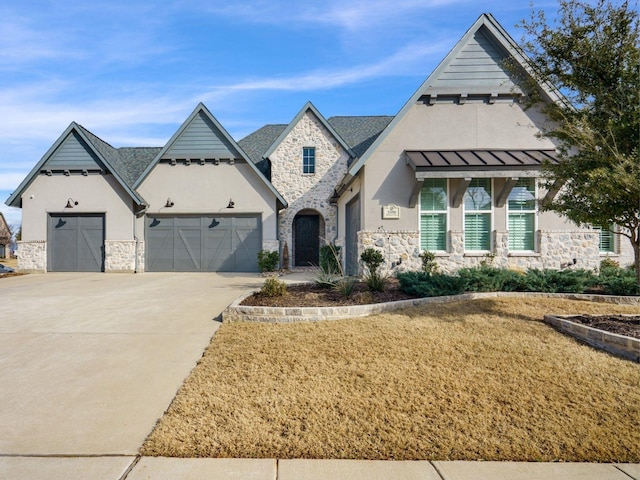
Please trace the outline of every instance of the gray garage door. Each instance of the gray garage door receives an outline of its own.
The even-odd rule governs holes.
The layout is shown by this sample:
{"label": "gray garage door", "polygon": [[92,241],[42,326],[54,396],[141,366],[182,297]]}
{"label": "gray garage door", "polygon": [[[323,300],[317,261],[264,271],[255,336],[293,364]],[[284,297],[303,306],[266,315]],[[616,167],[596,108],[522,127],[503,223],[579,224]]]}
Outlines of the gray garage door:
{"label": "gray garage door", "polygon": [[48,271],[61,272],[81,272],[85,271],[100,272],[104,270],[104,214],[69,215],[65,214],[50,214],[48,229]]}
{"label": "gray garage door", "polygon": [[260,216],[148,216],[146,224],[146,247],[147,271],[156,272],[165,271],[188,272],[209,271],[252,272],[257,271],[257,254],[261,247],[262,240]]}

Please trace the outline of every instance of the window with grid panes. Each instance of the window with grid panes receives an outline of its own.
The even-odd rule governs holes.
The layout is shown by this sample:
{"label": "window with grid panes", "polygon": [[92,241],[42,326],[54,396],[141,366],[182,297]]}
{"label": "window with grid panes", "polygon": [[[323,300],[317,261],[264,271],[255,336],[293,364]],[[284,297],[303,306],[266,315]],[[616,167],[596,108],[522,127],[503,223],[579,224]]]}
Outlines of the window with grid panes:
{"label": "window with grid panes", "polygon": [[464,208],[465,212],[464,223],[465,235],[465,251],[489,251],[491,246],[492,204],[492,199],[491,178],[480,178],[478,179],[472,179],[466,190],[464,197]]}
{"label": "window with grid panes", "polygon": [[508,213],[509,251],[533,251],[535,247],[535,228],[536,206],[536,184],[534,178],[523,178],[518,180],[515,186],[509,195],[508,200]]}
{"label": "window with grid panes", "polygon": [[597,226],[594,228],[599,231],[599,251],[602,253],[614,253],[615,251],[614,237],[613,228],[612,224],[609,228],[604,228]]}
{"label": "window with grid panes", "polygon": [[303,174],[315,174],[315,147],[303,147]]}
{"label": "window with grid panes", "polygon": [[422,251],[446,251],[447,214],[447,179],[425,179],[420,194],[420,239]]}

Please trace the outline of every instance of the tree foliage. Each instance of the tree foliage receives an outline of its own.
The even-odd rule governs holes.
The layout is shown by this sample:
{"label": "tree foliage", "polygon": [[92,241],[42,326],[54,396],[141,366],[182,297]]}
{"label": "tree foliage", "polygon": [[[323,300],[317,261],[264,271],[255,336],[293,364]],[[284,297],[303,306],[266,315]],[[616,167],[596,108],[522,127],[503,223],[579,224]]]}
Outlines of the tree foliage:
{"label": "tree foliage", "polygon": [[560,0],[557,18],[550,24],[542,11],[533,11],[530,20],[523,20],[519,26],[526,32],[525,51],[530,60],[531,80],[538,84],[553,85],[562,95],[560,101],[545,101],[544,94],[539,88],[531,103],[539,103],[551,121],[542,135],[557,140],[560,161],[556,164],[547,164],[543,170],[547,189],[562,187],[553,200],[546,203],[543,208],[563,215],[580,225],[618,226],[620,234],[630,239],[634,250],[637,281],[640,285],[640,66],[639,29],[637,5],[630,5],[628,1],[598,0],[594,1]]}

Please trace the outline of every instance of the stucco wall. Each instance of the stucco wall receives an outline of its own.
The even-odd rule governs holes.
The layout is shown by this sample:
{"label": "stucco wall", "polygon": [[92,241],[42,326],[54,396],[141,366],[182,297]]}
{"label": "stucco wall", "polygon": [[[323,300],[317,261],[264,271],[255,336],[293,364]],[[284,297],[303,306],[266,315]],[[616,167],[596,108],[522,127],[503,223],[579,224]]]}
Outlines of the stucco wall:
{"label": "stucco wall", "polygon": [[[276,200],[274,195],[252,169],[245,163],[222,161],[217,165],[209,163],[201,166],[197,161],[187,165],[179,162],[175,165],[159,163],[137,190],[149,204],[147,214],[159,213],[168,215],[191,214],[224,214],[228,215],[258,213],[262,215],[262,228],[263,242],[277,240],[276,227]],[[138,237],[143,236],[144,224],[141,218],[138,223]],[[234,201],[234,209],[227,209],[230,198]],[[165,206],[169,197],[174,205],[168,208]]]}
{"label": "stucco wall", "polygon": [[[279,222],[281,248],[287,243],[289,247],[291,266],[295,261],[295,251],[293,243],[293,222],[296,215],[302,210],[311,209],[320,214],[324,221],[324,231],[320,231],[321,243],[333,242],[337,234],[337,208],[330,204],[329,200],[340,178],[345,174],[349,155],[309,109],[270,156],[272,177],[272,183],[288,202],[289,207],[280,213]],[[316,161],[314,174],[302,174],[302,159],[303,147],[315,147]]]}

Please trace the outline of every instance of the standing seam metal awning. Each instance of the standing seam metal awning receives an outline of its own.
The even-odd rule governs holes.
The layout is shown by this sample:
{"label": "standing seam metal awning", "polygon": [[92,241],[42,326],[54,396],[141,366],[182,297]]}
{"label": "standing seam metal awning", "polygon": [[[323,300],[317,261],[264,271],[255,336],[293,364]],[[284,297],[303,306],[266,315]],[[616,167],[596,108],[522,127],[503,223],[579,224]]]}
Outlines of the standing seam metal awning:
{"label": "standing seam metal awning", "polygon": [[407,164],[411,166],[416,173],[416,177],[423,177],[419,173],[434,172],[460,172],[466,175],[475,171],[490,171],[495,172],[495,176],[509,176],[515,170],[528,170],[540,168],[543,163],[548,161],[553,163],[557,163],[556,151],[551,149],[543,150],[495,150],[484,149],[480,150],[405,150]]}

